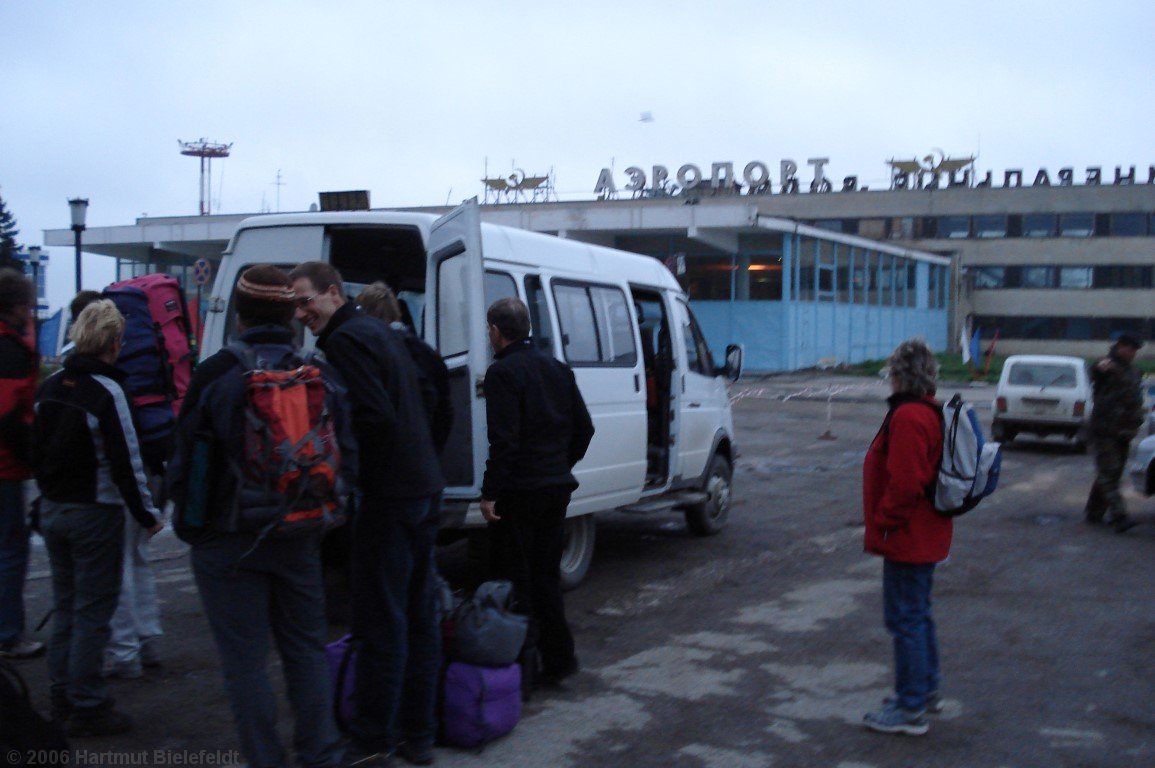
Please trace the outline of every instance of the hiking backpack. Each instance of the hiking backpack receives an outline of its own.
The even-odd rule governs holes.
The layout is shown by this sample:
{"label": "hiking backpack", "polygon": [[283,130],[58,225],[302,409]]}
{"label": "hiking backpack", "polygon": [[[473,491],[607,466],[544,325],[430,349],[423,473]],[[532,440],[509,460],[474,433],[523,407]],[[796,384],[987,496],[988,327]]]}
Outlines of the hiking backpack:
{"label": "hiking backpack", "polygon": [[127,375],[123,385],[136,410],[141,444],[171,443],[175,422],[192,374],[195,349],[190,333],[190,323],[184,294],[175,278],[166,274],[150,274],[114,283],[104,289],[103,296],[112,301],[125,319],[124,341],[115,366]]}
{"label": "hiking backpack", "polygon": [[997,487],[1001,468],[1001,444],[985,440],[981,425],[972,405],[965,402],[957,392],[938,412],[943,426],[943,453],[934,488],[928,490],[938,513],[950,517],[959,516],[973,509],[980,501],[994,492]]}
{"label": "hiking backpack", "polygon": [[237,489],[231,509],[217,525],[227,532],[251,531],[277,538],[290,538],[321,533],[343,522],[341,481],[339,475],[341,458],[331,404],[332,393],[319,366],[292,353],[273,363],[262,358],[252,346],[238,342],[225,348],[240,360],[244,369],[244,419],[242,456],[234,458]]}
{"label": "hiking backpack", "polygon": [[73,754],[69,750],[69,744],[59,723],[50,721],[38,713],[32,705],[28,685],[15,666],[4,660],[0,660],[0,752],[4,757],[6,766],[67,766]]}

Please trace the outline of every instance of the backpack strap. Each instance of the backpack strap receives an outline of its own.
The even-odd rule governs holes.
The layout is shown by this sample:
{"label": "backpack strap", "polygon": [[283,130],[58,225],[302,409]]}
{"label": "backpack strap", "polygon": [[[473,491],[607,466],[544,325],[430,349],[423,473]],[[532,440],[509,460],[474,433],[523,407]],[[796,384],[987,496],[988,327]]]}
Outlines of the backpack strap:
{"label": "backpack strap", "polygon": [[302,357],[292,352],[288,352],[279,360],[274,363],[258,356],[255,346],[242,341],[235,341],[222,349],[238,359],[245,371],[275,369],[290,369],[300,364]]}
{"label": "backpack strap", "polygon": [[[883,442],[882,451],[886,455],[889,450],[889,430],[892,417],[902,406],[909,404],[920,404],[934,411],[937,415],[941,431],[945,433],[945,419],[942,409],[920,397],[904,397],[891,408],[887,413],[875,439],[882,435]],[[927,497],[933,502],[936,496],[937,482],[938,475],[941,471],[943,458],[941,451],[935,466],[935,477],[928,485],[925,490]],[[957,393],[950,402],[953,406],[956,400],[961,400]]]}

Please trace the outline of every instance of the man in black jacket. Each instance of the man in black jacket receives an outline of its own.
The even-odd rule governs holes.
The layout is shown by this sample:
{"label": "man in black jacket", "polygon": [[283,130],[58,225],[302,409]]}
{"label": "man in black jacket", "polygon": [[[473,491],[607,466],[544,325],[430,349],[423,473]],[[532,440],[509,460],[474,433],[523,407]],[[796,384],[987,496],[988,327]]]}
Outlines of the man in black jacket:
{"label": "man in black jacket", "polygon": [[565,618],[559,572],[564,540],[564,522],[570,497],[578,484],[570,470],[585,454],[595,429],[571,369],[536,349],[529,338],[530,320],[526,305],[514,297],[496,301],[487,311],[490,340],[496,355],[484,381],[490,454],[483,481],[481,511],[490,525],[495,571],[514,584],[515,601],[532,620],[523,663],[530,675],[536,674],[534,656],[540,652],[542,682],[557,682],[579,670],[572,634]]}
{"label": "man in black jacket", "polygon": [[317,337],[317,345],[345,379],[360,456],[359,486],[362,495],[352,521],[352,632],[360,644],[354,691],[358,715],[350,725],[353,752],[367,755],[363,765],[384,764],[396,749],[409,763],[432,763],[437,680],[440,663],[440,636],[434,602],[434,549],[439,519],[435,503],[445,486],[428,424],[417,368],[399,334],[382,321],[360,313],[348,302],[340,272],[325,262],[304,262],[290,273],[298,301],[297,316]]}

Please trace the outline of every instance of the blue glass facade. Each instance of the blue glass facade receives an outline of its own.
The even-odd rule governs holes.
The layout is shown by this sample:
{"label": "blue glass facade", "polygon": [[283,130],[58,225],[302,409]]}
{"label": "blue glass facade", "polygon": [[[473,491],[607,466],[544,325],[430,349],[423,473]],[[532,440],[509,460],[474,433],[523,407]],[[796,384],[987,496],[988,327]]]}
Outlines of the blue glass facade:
{"label": "blue glass facade", "polygon": [[885,357],[904,339],[921,335],[937,352],[948,349],[949,261],[812,229],[790,231],[738,236],[732,253],[680,236],[624,236],[617,239],[617,247],[658,257],[670,266],[691,298],[692,307],[716,355],[730,343],[744,344],[747,370],[762,372],[795,370],[830,363],[852,363]]}

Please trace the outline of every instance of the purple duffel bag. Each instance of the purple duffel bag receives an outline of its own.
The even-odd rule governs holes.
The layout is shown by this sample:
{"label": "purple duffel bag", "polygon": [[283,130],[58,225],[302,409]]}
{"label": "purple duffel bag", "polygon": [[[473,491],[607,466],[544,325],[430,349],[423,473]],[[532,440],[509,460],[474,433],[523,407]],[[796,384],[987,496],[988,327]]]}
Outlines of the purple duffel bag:
{"label": "purple duffel bag", "polygon": [[442,735],[445,743],[455,746],[469,748],[480,746],[511,731],[519,721],[521,710],[521,667],[517,663],[504,667],[484,667],[453,661],[445,671],[442,717]]}
{"label": "purple duffel bag", "polygon": [[347,730],[349,724],[355,715],[355,707],[353,699],[354,677],[356,662],[356,646],[351,635],[347,635],[327,645],[325,651],[329,668],[335,720],[342,730]]}

